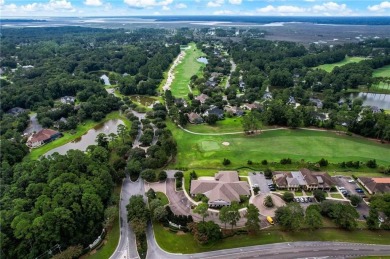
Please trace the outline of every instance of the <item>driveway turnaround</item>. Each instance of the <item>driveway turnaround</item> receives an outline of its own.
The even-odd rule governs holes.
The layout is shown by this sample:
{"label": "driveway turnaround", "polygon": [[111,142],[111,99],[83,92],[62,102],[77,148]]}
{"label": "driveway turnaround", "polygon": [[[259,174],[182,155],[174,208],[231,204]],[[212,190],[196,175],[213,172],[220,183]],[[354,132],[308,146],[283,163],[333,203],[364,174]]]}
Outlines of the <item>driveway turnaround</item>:
{"label": "driveway turnaround", "polygon": [[[260,193],[262,194],[256,196],[253,200],[253,204],[259,209],[261,215],[265,216],[269,216],[273,217],[275,216],[275,212],[277,208],[285,205],[286,203],[278,196],[274,194],[268,194]],[[269,195],[270,197],[271,195],[274,205],[274,207],[270,208],[266,207],[264,204],[265,197]]]}

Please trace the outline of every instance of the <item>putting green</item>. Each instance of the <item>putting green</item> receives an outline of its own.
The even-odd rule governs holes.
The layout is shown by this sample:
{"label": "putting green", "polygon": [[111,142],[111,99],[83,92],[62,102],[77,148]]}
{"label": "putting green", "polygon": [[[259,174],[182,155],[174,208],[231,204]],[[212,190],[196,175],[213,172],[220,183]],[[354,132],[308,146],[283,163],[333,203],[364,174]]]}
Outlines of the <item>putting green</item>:
{"label": "putting green", "polygon": [[202,141],[201,144],[201,149],[204,151],[212,151],[219,150],[220,148],[219,144],[217,142],[213,141]]}

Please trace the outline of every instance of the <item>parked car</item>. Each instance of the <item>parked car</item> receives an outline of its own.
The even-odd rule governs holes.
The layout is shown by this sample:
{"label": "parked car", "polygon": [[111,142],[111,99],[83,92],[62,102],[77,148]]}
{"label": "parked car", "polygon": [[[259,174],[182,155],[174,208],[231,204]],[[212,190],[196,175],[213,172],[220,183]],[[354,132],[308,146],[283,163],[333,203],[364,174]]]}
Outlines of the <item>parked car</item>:
{"label": "parked car", "polygon": [[300,203],[300,199],[299,198],[295,198],[294,200],[299,203]]}
{"label": "parked car", "polygon": [[259,187],[259,185],[257,184],[253,184],[252,187],[255,188],[255,187]]}
{"label": "parked car", "polygon": [[337,189],[341,190],[345,190],[345,187],[340,187]]}
{"label": "parked car", "polygon": [[354,181],[356,180],[350,180],[347,182],[352,183],[356,182]]}
{"label": "parked car", "polygon": [[272,188],[271,186],[270,191],[276,191],[276,190],[273,186]]}
{"label": "parked car", "polygon": [[314,200],[310,197],[308,197],[308,201],[311,202]]}
{"label": "parked car", "polygon": [[301,197],[300,200],[303,204],[305,202],[304,198]]}

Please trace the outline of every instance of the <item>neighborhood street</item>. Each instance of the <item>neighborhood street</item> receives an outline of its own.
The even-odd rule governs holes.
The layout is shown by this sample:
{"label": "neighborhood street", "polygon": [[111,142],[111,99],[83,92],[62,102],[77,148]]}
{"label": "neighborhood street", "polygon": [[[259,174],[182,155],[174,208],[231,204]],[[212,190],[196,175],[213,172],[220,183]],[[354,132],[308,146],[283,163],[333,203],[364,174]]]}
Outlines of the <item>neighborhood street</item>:
{"label": "neighborhood street", "polygon": [[129,226],[127,219],[127,211],[126,206],[129,202],[130,197],[133,195],[144,194],[144,186],[143,181],[139,180],[133,183],[127,176],[123,181],[121,193],[120,206],[120,239],[117,247],[114,253],[110,258],[113,259],[135,258],[139,258],[136,245],[135,235],[133,231]]}

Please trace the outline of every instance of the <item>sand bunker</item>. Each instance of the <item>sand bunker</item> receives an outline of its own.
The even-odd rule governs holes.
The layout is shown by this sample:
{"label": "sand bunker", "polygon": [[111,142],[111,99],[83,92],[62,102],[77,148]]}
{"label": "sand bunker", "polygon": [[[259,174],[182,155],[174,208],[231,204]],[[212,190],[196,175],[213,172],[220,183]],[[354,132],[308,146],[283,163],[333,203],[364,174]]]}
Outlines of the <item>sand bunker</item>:
{"label": "sand bunker", "polygon": [[230,144],[229,142],[223,142],[222,145],[227,146],[231,145]]}

